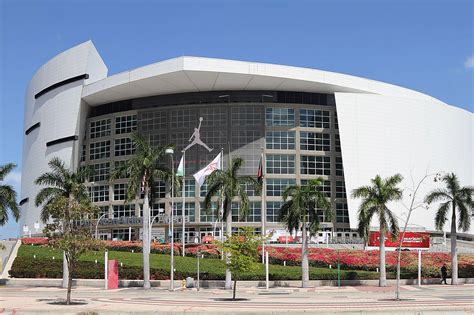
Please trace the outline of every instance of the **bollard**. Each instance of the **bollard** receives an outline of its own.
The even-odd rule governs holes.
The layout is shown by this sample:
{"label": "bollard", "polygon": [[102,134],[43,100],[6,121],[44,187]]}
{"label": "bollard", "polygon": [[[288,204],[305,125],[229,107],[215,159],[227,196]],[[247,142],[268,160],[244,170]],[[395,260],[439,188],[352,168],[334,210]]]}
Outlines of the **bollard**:
{"label": "bollard", "polygon": [[332,269],[332,265],[330,263],[329,268],[330,269]]}
{"label": "bollard", "polygon": [[108,251],[106,250],[104,254],[104,262],[105,260],[104,267],[105,267],[104,276],[105,288],[107,291],[108,287]]}
{"label": "bollard", "polygon": [[266,276],[266,288],[268,291],[269,287],[269,262],[268,251],[266,251],[265,254],[265,260]]}
{"label": "bollard", "polygon": [[418,286],[421,286],[421,270],[422,272],[421,265],[421,250],[418,250]]}

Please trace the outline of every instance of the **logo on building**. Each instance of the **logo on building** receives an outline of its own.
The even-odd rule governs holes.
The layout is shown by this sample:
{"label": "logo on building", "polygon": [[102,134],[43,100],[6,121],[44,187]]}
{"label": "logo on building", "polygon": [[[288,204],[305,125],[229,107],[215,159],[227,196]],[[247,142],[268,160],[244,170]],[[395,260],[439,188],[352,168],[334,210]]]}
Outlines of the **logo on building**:
{"label": "logo on building", "polygon": [[214,148],[209,148],[200,138],[200,132],[201,124],[203,120],[203,117],[200,117],[199,120],[199,126],[196,128],[194,128],[194,131],[190,138],[189,138],[188,142],[192,142],[182,151],[186,151],[190,148],[196,144],[200,145],[207,149],[210,153],[213,149]]}

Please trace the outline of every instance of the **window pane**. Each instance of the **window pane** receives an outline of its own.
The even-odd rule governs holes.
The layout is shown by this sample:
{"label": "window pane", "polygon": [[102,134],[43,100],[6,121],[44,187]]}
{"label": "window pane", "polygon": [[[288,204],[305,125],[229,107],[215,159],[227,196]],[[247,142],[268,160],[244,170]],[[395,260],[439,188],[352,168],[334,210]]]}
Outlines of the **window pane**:
{"label": "window pane", "polygon": [[300,150],[321,151],[330,151],[330,134],[313,132],[309,132],[302,131],[300,134]]}
{"label": "window pane", "polygon": [[330,111],[311,109],[300,109],[300,127],[325,128],[330,128]]}
{"label": "window pane", "polygon": [[266,148],[269,149],[287,150],[291,150],[295,149],[295,131],[266,131]]}
{"label": "window pane", "polygon": [[269,107],[267,108],[266,109],[266,125],[269,126],[294,126],[295,122],[294,124],[295,118],[294,109],[290,108],[275,108]]}
{"label": "window pane", "polygon": [[295,168],[295,155],[278,155],[268,154],[266,157],[266,169],[268,174],[295,174],[294,166]]}
{"label": "window pane", "polygon": [[323,175],[330,176],[330,157],[316,156],[309,156],[301,155],[301,174],[312,175]]}
{"label": "window pane", "polygon": [[137,128],[137,116],[135,115],[130,115],[126,116],[116,117],[115,122],[115,133],[118,134],[131,133],[131,132],[136,130]]}

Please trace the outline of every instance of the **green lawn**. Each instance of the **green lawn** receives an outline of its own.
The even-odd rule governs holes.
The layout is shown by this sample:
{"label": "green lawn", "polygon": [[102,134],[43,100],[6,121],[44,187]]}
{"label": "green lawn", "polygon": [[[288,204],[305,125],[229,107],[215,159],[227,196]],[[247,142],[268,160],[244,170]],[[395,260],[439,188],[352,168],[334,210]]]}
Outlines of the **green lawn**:
{"label": "green lawn", "polygon": [[[55,265],[60,266],[59,262],[62,261],[62,254],[59,250],[41,246],[22,245],[19,249],[18,254],[18,261],[28,262],[28,268],[35,268],[34,260],[40,265],[43,265],[49,261],[51,265]],[[297,266],[293,266],[269,265],[270,279],[275,280],[297,280],[301,279],[301,267]],[[123,264],[124,272],[127,267],[135,270],[136,275],[137,269],[142,268],[142,254],[119,251],[109,251],[109,259],[114,259]],[[200,260],[200,267],[201,273],[207,272],[211,279],[222,279],[225,274],[225,265],[223,260],[206,258]],[[197,268],[196,257],[189,257],[175,256],[175,267],[177,274],[195,276]],[[150,265],[153,274],[153,269],[163,272],[168,272],[170,269],[170,255],[150,254]],[[354,270],[341,270],[341,279],[377,279],[379,275],[375,272]],[[310,279],[337,279],[337,270],[334,269],[310,267]],[[99,264],[104,264],[104,252],[91,251],[82,256],[81,261],[88,262],[89,266],[97,260]],[[259,270],[251,274],[247,274],[243,276],[244,279],[265,280],[265,267],[261,263]],[[14,268],[21,268],[14,264]],[[389,277],[394,277],[389,272]],[[53,256],[56,258],[53,262]]]}

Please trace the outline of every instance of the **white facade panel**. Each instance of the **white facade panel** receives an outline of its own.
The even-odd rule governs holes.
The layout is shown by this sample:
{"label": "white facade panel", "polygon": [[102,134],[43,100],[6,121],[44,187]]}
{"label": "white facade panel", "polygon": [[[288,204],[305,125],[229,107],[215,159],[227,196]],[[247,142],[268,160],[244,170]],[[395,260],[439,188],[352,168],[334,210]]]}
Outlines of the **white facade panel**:
{"label": "white facade panel", "polygon": [[40,208],[35,206],[34,201],[36,195],[41,187],[34,184],[35,179],[44,172],[49,171],[47,163],[54,157],[58,157],[65,161],[69,166],[73,166],[78,155],[79,141],[71,141],[47,147],[47,142],[70,136],[77,136],[81,139],[79,132],[83,129],[80,125],[86,112],[85,108],[81,106],[81,97],[84,80],[72,82],[54,89],[36,98],[35,95],[42,90],[62,81],[81,75],[88,74],[89,77],[87,81],[91,83],[106,77],[107,69],[91,42],[86,42],[68,50],[52,59],[38,70],[30,82],[25,98],[24,131],[39,122],[41,126],[24,136],[23,151],[21,196],[20,200],[29,199],[21,207],[22,214],[20,223],[21,231],[24,224],[35,233],[33,224],[39,220]]}
{"label": "white facade panel", "polygon": [[[348,195],[355,188],[369,184],[370,179],[378,174],[384,177],[400,173],[404,176],[404,181],[402,186],[405,190],[404,203],[408,204],[410,197],[407,189],[411,188],[411,176],[416,181],[420,180],[426,172],[435,173],[440,171],[457,173],[462,185],[472,185],[474,176],[472,157],[473,135],[472,128],[473,114],[462,109],[434,102],[376,95],[345,93],[336,93],[336,99],[346,186]],[[410,223],[433,230],[435,213],[438,205],[432,204],[429,210],[419,209],[413,212]],[[357,227],[357,211],[360,201],[349,198],[348,202],[351,227]],[[441,185],[430,180],[419,191],[420,201],[432,189]],[[395,203],[390,206],[401,219],[406,210],[400,203]],[[450,226],[448,222],[445,227],[447,231]],[[469,232],[473,234],[474,224]]]}

